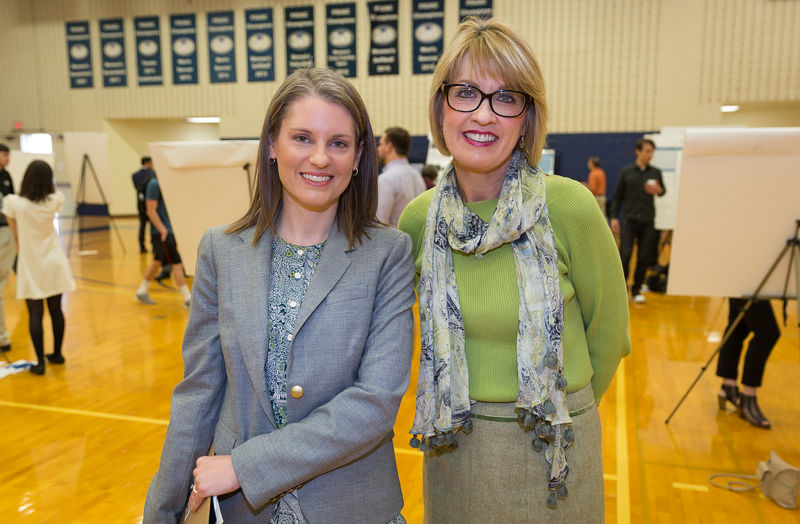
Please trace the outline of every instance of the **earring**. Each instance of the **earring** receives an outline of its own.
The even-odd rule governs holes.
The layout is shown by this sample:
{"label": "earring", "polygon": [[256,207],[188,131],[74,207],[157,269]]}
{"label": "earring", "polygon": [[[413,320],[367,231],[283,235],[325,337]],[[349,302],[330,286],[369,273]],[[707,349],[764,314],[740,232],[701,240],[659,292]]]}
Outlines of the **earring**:
{"label": "earring", "polygon": [[354,177],[358,175],[358,169],[357,167],[353,170],[352,175]]}
{"label": "earring", "polygon": [[271,165],[275,165],[276,163],[276,158],[274,157],[269,157],[269,162]]}
{"label": "earring", "polygon": [[519,144],[519,148],[522,150],[524,150],[525,146],[524,134],[520,136]]}

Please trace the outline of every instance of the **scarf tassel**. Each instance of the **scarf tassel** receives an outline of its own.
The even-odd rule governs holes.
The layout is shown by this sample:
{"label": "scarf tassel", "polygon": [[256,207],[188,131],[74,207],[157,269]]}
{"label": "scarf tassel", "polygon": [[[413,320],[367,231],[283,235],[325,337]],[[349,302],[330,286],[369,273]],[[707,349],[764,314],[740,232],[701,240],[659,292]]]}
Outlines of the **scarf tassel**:
{"label": "scarf tassel", "polygon": [[472,421],[468,418],[462,425],[455,428],[451,431],[445,432],[437,432],[430,436],[426,437],[415,433],[410,441],[410,446],[423,452],[429,449],[434,449],[445,448],[454,449],[458,447],[458,443],[456,440],[456,435],[460,430],[467,434],[471,433],[473,428]]}

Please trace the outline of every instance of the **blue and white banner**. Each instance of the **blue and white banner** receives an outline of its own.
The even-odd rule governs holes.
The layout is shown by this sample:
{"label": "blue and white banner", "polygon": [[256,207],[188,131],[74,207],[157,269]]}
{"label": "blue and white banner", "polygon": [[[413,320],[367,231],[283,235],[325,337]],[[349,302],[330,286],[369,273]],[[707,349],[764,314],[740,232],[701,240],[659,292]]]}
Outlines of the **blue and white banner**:
{"label": "blue and white banner", "polygon": [[197,63],[197,39],[196,18],[195,14],[182,14],[180,15],[170,15],[170,22],[172,57],[173,84],[177,85],[184,84],[198,84]]}
{"label": "blue and white banner", "polygon": [[104,87],[123,87],[127,86],[126,62],[125,57],[123,18],[114,18],[110,19],[99,20],[102,73]]}
{"label": "blue and white banner", "polygon": [[209,66],[211,83],[236,82],[235,46],[234,41],[234,11],[229,11],[207,12],[208,43],[209,47]]}
{"label": "blue and white banner", "polygon": [[89,88],[93,87],[93,76],[91,58],[90,30],[88,21],[66,22],[66,35],[70,84],[70,88]]}
{"label": "blue and white banner", "polygon": [[327,41],[328,56],[327,61],[327,66],[346,77],[356,77],[357,56],[356,51],[356,3],[344,3],[342,4],[327,4],[326,9]]}
{"label": "blue and white banner", "polygon": [[138,86],[148,86],[163,85],[162,59],[160,25],[160,20],[158,16],[145,16],[134,18],[134,30],[136,43]]}
{"label": "blue and white banner", "polygon": [[297,69],[315,66],[314,43],[314,15],[313,6],[305,6],[301,7],[285,7],[285,14],[286,42],[287,76]]}
{"label": "blue and white banner", "polygon": [[274,59],[274,35],[273,8],[263,8],[261,9],[245,9],[245,24],[247,43],[248,82],[256,82],[271,81],[275,80]]}
{"label": "blue and white banner", "polygon": [[413,35],[413,74],[428,74],[432,73],[442,52],[444,28],[444,0],[414,0],[412,13]]}
{"label": "blue and white banner", "polygon": [[369,64],[369,75],[398,75],[398,0],[383,0],[381,1],[368,2],[368,9],[370,20],[370,32],[371,38]]}
{"label": "blue and white banner", "polygon": [[460,0],[459,5],[459,22],[463,21],[467,16],[475,16],[486,19],[492,17],[492,0]]}

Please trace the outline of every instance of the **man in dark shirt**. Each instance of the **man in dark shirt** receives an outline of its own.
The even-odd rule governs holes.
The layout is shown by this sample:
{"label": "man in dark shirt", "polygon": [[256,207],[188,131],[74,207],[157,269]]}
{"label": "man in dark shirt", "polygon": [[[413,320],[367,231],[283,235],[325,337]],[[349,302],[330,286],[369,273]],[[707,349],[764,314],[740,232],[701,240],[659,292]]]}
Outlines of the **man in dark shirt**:
{"label": "man in dark shirt", "polygon": [[618,217],[621,208],[624,208],[620,250],[626,282],[629,274],[629,265],[635,241],[637,247],[637,260],[631,292],[634,302],[644,303],[645,299],[641,291],[651,247],[655,238],[654,219],[655,215],[654,196],[663,196],[665,192],[661,171],[650,165],[655,148],[653,140],[642,138],[637,141],[635,148],[636,162],[621,171],[610,207],[611,228],[614,233],[620,232],[620,223]]}
{"label": "man in dark shirt", "polygon": [[[5,324],[5,316],[3,294],[4,287],[12,268],[16,254],[15,243],[5,216],[0,212],[0,351],[6,351],[11,350],[10,337]],[[10,160],[9,148],[4,144],[0,144],[0,209],[2,205],[2,197],[14,193],[13,181],[6,168]]]}
{"label": "man in dark shirt", "polygon": [[146,210],[144,189],[147,182],[155,174],[152,168],[152,161],[150,156],[145,156],[141,158],[141,169],[132,174],[132,179],[137,195],[137,206],[139,217],[139,229],[138,238],[140,246],[140,253],[147,253],[144,240],[146,227],[148,220]]}

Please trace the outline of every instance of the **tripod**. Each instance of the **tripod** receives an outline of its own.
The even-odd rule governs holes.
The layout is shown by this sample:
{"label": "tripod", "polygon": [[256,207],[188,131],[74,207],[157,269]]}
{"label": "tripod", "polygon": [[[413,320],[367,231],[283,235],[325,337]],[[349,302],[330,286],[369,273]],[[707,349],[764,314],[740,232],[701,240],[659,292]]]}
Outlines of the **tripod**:
{"label": "tripod", "polygon": [[[782,297],[785,305],[787,298],[787,292],[792,270],[793,262],[796,288],[795,300],[800,300],[800,236],[800,219],[797,219],[794,237],[787,240],[783,249],[753,294],[746,303],[725,333],[719,345],[702,368],[698,375],[665,421],[668,425],[671,419],[700,379],[711,363],[721,350],[754,302],[762,297],[759,294],[787,252],[790,253],[784,285]],[[800,333],[800,318],[797,325]]]}
{"label": "tripod", "polygon": [[[95,170],[88,154],[83,155],[80,179],[77,191],[75,195],[76,207],[75,213],[79,222],[79,226],[77,230],[79,236],[79,247],[82,252],[83,248],[82,236],[84,215],[81,211],[85,205],[85,186],[86,172],[87,164],[91,171],[95,183],[104,205],[110,222],[116,233],[124,254],[127,252],[113,217],[108,212],[108,202],[105,196]],[[71,233],[66,255],[70,256],[74,236],[77,231],[73,226]]]}

